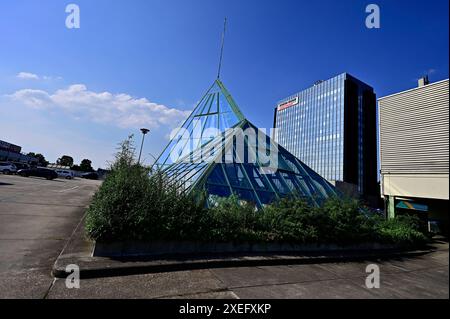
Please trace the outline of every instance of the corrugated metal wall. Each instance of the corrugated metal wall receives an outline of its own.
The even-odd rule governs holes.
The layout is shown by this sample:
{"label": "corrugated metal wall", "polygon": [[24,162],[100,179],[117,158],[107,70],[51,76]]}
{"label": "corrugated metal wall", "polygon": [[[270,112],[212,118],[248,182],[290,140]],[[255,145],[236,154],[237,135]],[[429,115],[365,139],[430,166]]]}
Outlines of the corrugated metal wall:
{"label": "corrugated metal wall", "polygon": [[425,173],[436,174],[449,173],[449,82],[447,78],[447,80],[430,84],[426,86],[379,99],[380,129],[380,144],[381,174]]}

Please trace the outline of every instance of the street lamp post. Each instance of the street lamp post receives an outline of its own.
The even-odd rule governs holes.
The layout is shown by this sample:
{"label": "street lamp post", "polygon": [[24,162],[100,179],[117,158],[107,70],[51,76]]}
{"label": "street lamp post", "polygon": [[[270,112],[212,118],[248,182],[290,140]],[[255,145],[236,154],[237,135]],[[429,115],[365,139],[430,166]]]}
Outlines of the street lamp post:
{"label": "street lamp post", "polygon": [[142,140],[140,150],[138,161],[138,164],[140,164],[141,157],[142,151],[143,146],[145,137],[146,134],[149,133],[149,130],[145,128],[143,128],[141,129],[142,135],[143,133]]}

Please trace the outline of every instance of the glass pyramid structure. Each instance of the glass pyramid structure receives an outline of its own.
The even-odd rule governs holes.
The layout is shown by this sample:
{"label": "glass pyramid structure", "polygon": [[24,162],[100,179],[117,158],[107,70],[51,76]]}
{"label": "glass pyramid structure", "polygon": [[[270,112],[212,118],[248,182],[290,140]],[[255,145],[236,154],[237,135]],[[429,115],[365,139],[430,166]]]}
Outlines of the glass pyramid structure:
{"label": "glass pyramid structure", "polygon": [[328,197],[337,195],[333,186],[281,146],[276,143],[263,131],[257,128],[244,117],[239,108],[221,81],[217,79],[200,101],[185,122],[178,130],[155,163],[158,168],[167,176],[169,183],[175,183],[182,191],[205,190],[209,196],[225,197],[235,194],[241,199],[256,204],[259,208],[284,196],[297,196],[305,199],[312,204],[318,204]]}

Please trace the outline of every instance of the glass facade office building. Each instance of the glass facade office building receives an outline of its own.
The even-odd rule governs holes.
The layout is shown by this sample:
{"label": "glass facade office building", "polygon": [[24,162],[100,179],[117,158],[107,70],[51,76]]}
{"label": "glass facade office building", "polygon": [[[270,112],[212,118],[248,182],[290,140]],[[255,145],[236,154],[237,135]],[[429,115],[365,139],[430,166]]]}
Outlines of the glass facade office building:
{"label": "glass facade office building", "polygon": [[356,185],[359,193],[365,195],[376,195],[377,191],[376,122],[376,98],[373,88],[348,74],[344,73],[325,81],[320,81],[311,87],[280,101],[275,110],[274,126],[277,130],[275,136],[276,141],[319,174],[329,181],[340,181]]}

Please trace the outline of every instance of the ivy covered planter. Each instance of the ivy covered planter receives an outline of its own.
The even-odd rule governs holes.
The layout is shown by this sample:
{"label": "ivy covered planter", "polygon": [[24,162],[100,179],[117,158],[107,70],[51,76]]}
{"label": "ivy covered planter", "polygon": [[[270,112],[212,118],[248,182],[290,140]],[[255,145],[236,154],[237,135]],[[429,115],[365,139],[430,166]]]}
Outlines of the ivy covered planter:
{"label": "ivy covered planter", "polygon": [[169,183],[163,172],[153,171],[136,163],[131,138],[123,143],[109,174],[95,195],[86,215],[86,230],[89,238],[96,241],[96,254],[168,253],[188,253],[268,251],[297,251],[315,249],[319,250],[328,247],[358,247],[365,244],[367,249],[380,245],[408,247],[422,244],[427,241],[426,234],[421,232],[418,219],[410,217],[399,217],[388,220],[372,212],[355,200],[338,198],[330,198],[317,207],[294,195],[281,199],[256,211],[254,203],[243,202],[235,195],[225,198],[208,198],[201,193],[197,194],[181,192],[177,185]]}

